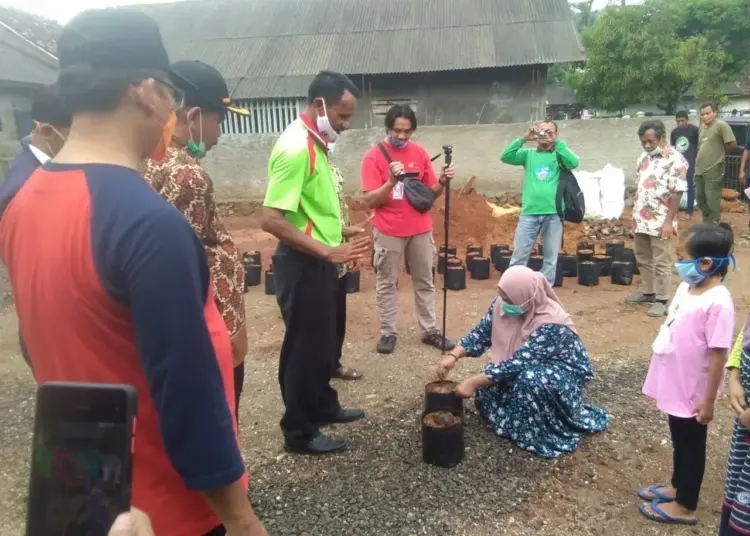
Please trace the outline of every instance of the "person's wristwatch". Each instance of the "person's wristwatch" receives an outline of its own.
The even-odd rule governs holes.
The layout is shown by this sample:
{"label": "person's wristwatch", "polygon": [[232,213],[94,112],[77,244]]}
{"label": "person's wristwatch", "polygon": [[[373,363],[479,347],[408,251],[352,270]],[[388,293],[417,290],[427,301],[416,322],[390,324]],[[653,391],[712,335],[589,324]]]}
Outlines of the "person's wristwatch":
{"label": "person's wristwatch", "polygon": [[460,360],[459,356],[451,352],[449,352],[446,354],[454,358],[456,362]]}

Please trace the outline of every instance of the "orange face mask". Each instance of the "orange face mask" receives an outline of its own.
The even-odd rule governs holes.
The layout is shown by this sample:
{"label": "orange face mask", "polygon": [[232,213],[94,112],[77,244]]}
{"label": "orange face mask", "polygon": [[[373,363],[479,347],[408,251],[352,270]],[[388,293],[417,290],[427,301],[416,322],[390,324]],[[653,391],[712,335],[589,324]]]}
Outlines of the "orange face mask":
{"label": "orange face mask", "polygon": [[176,113],[172,110],[167,121],[162,128],[162,134],[158,143],[151,155],[150,159],[157,161],[163,160],[166,156],[167,150],[171,144],[172,138],[176,128]]}

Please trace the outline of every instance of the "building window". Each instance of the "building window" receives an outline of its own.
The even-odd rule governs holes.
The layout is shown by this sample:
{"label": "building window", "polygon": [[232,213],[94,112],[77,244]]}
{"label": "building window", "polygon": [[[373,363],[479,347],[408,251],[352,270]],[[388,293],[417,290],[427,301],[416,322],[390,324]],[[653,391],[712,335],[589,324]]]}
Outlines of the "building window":
{"label": "building window", "polygon": [[222,125],[222,134],[250,134],[277,133],[281,132],[292,122],[296,119],[305,106],[305,100],[300,98],[290,98],[286,99],[261,99],[233,100],[233,106],[249,110],[249,115],[243,115],[228,113]]}

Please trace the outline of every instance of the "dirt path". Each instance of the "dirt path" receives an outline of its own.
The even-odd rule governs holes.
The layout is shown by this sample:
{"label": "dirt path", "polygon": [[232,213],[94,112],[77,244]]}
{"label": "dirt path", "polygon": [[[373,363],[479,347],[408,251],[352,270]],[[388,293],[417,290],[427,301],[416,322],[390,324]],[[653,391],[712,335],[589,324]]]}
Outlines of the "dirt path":
{"label": "dirt path", "polygon": [[[665,419],[640,393],[649,358],[649,348],[660,322],[647,317],[644,309],[623,304],[623,298],[632,288],[603,285],[589,290],[567,279],[559,295],[571,313],[594,361],[597,377],[587,395],[589,402],[605,407],[612,415],[612,430],[587,440],[575,455],[553,462],[537,459],[492,434],[467,403],[466,460],[454,470],[442,470],[422,464],[419,419],[424,384],[431,379],[440,354],[418,344],[410,282],[404,275],[400,283],[400,337],[397,352],[388,358],[376,355],[377,318],[372,277],[364,275],[361,293],[350,296],[345,363],[360,369],[367,376],[361,382],[337,384],[344,405],[366,408],[368,419],[353,425],[331,429],[332,434],[351,440],[351,450],[340,456],[315,459],[284,455],[278,423],[282,409],[276,380],[278,349],[284,332],[275,301],[257,286],[246,295],[251,346],[241,418],[242,441],[251,476],[253,502],[273,535],[468,535],[585,535],[617,533],[635,536],[669,534],[715,535],[732,417],[724,402],[710,431],[708,464],[701,502],[701,524],[693,529],[672,529],[646,522],[636,511],[638,486],[663,480],[669,475],[671,455]],[[11,309],[0,313],[0,513],[0,536],[23,534],[34,386],[17,349],[15,313]],[[470,281],[467,290],[449,294],[449,335],[458,338],[483,314],[495,293],[495,281]],[[744,320],[750,299],[750,250],[738,251],[739,270],[727,279],[738,308],[739,318]],[[239,239],[269,252],[273,244],[259,233],[246,229]],[[484,360],[463,360],[455,370],[457,379],[479,370]]]}

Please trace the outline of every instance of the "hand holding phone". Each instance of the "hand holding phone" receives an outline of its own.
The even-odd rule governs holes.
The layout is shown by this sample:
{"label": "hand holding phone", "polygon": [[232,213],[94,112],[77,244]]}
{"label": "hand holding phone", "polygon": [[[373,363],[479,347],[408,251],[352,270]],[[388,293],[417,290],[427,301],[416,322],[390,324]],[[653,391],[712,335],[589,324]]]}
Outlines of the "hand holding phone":
{"label": "hand holding phone", "polygon": [[130,510],[132,485],[133,445],[137,407],[137,392],[132,386],[82,383],[48,382],[38,388],[33,446],[26,536],[69,536],[79,534],[90,536],[107,536],[117,516]]}

